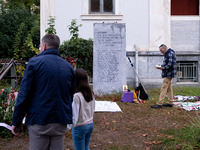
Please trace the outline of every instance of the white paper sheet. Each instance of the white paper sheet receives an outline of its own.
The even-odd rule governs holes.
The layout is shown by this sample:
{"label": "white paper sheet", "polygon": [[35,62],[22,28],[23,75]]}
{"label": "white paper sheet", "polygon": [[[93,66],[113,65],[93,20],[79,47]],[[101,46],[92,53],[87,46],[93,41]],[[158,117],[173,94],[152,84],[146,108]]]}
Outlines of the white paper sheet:
{"label": "white paper sheet", "polygon": [[122,112],[122,111],[119,106],[118,106],[116,102],[106,101],[95,101],[95,112]]}
{"label": "white paper sheet", "polygon": [[4,127],[10,130],[12,130],[12,127],[9,125],[5,123],[1,123],[0,121],[0,126]]}

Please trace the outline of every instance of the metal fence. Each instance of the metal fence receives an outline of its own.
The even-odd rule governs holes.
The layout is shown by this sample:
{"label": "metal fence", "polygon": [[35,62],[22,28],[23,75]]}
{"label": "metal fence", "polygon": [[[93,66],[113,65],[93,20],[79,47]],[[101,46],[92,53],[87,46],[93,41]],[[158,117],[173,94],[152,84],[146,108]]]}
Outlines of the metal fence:
{"label": "metal fence", "polygon": [[177,82],[198,82],[198,62],[196,61],[187,62],[179,61],[181,62],[177,62]]}

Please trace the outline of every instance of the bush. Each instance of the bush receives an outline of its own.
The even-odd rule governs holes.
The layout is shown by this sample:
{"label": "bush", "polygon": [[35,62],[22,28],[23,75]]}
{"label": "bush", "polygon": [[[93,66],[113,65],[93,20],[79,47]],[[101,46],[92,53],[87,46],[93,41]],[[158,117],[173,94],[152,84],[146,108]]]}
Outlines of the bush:
{"label": "bush", "polygon": [[24,54],[24,58],[19,58],[27,60],[31,57],[35,55],[35,53],[28,47],[27,49],[27,45],[31,43],[26,41],[30,38],[30,34],[33,40],[31,41],[34,47],[39,47],[40,39],[40,35],[39,18],[22,7],[22,8],[9,9],[7,8],[1,8],[0,18],[0,22],[1,26],[0,31],[0,58],[12,58],[13,56],[14,50],[18,50],[22,53],[24,53],[24,48],[26,52],[26,54]]}
{"label": "bush", "polygon": [[78,68],[82,68],[86,70],[89,76],[92,77],[93,69],[93,43],[92,39],[86,40],[81,38],[77,38],[79,39],[66,41],[60,46],[60,52],[63,56],[71,57],[75,59],[76,58],[78,59],[76,67]]}
{"label": "bush", "polygon": [[85,69],[90,77],[94,76],[93,75],[93,43],[92,39],[87,40],[80,38],[78,38],[79,34],[79,27],[83,26],[81,25],[83,24],[77,25],[76,19],[74,19],[70,22],[72,23],[68,26],[71,37],[72,36],[70,40],[64,42],[60,47],[60,52],[64,58],[68,61],[73,65],[75,60],[77,59],[76,67]]}
{"label": "bush", "polygon": [[[5,123],[11,126],[12,124],[13,113],[14,111],[14,107],[16,103],[15,91],[13,91],[13,90],[9,88],[4,88],[6,89],[1,89],[0,94],[0,122]],[[11,131],[3,127],[0,127],[0,137],[11,137],[12,135]]]}

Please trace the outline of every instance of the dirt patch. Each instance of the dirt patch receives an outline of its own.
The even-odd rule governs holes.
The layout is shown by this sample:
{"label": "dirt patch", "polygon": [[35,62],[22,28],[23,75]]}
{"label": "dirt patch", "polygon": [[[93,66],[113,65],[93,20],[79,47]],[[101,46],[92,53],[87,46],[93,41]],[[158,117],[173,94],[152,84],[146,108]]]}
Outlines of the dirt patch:
{"label": "dirt patch", "polygon": [[[90,145],[91,150],[114,150],[118,149],[119,150],[146,150],[154,150],[162,148],[162,143],[160,139],[165,136],[169,136],[170,135],[165,135],[163,131],[170,129],[176,128],[178,129],[186,125],[192,121],[191,117],[196,115],[195,111],[190,112],[177,108],[169,108],[155,109],[151,109],[150,106],[152,104],[151,100],[144,104],[127,103],[123,103],[120,101],[116,101],[124,113],[116,112],[118,113],[95,113],[94,120],[94,130],[91,138]],[[29,149],[29,145],[28,136],[24,134],[18,137],[14,137],[10,139],[0,139],[0,149],[5,150],[25,150]],[[65,150],[74,150],[73,145],[71,131],[66,133],[65,144]]]}

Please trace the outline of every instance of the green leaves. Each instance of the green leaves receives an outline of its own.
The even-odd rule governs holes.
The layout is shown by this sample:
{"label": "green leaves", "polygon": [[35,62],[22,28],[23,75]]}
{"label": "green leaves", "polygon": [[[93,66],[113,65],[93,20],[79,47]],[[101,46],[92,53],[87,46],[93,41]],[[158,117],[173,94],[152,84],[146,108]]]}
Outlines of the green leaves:
{"label": "green leaves", "polygon": [[[23,53],[24,52],[26,51],[26,57],[25,55],[21,58],[20,54],[25,46],[26,41],[29,36],[30,33],[31,35],[31,39],[33,39],[32,42],[34,47],[38,48],[39,47],[40,39],[40,28],[39,23],[38,16],[35,15],[30,13],[22,7],[23,8],[8,9],[0,13],[0,22],[1,26],[0,31],[0,50],[1,48],[0,54],[0,58],[10,58],[15,57],[15,59],[24,59],[27,60],[31,57],[35,55],[35,53],[28,49],[24,49]],[[6,8],[1,8],[4,9]]]}
{"label": "green leaves", "polygon": [[61,54],[67,57],[73,57],[74,59],[76,58],[78,59],[76,64],[77,68],[82,68],[86,70],[89,76],[92,76],[93,70],[93,43],[92,39],[87,40],[80,38],[79,38],[75,40],[70,40],[63,42],[64,43],[60,46],[60,50],[59,48]]}
{"label": "green leaves", "polygon": [[40,12],[40,0],[6,0],[6,2],[1,2],[4,6],[5,7],[9,9],[13,9],[21,7],[22,9],[22,7],[31,13],[37,14],[37,16]]}
{"label": "green leaves", "polygon": [[65,56],[66,58],[73,57],[75,60],[76,58],[78,59],[76,65],[77,68],[82,68],[86,70],[89,76],[92,76],[93,72],[93,43],[92,39],[86,40],[87,39],[78,38],[79,27],[83,26],[81,24],[77,25],[76,19],[73,19],[71,23],[68,27],[70,32],[70,35],[72,35],[71,39],[67,41],[63,42],[59,49],[61,54]]}
{"label": "green leaves", "polygon": [[54,28],[55,24],[55,17],[51,16],[50,15],[50,19],[48,21],[48,25],[49,27],[44,31],[48,34],[56,34],[56,29]]}
{"label": "green leaves", "polygon": [[69,40],[77,40],[78,39],[78,35],[80,34],[78,34],[79,30],[79,27],[83,26],[81,25],[83,24],[77,25],[76,19],[73,19],[71,23],[72,24],[67,27],[69,27],[70,35],[72,35],[71,39]]}

